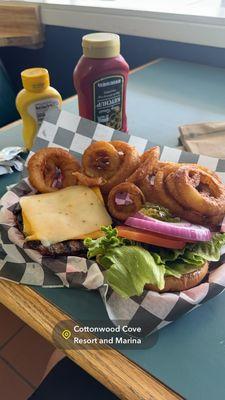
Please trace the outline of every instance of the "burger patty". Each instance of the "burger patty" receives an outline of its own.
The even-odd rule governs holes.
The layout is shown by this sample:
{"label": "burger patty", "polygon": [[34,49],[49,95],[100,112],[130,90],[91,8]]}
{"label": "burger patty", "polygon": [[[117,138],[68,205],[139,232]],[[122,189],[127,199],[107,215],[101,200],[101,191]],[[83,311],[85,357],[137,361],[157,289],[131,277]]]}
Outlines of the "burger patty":
{"label": "burger patty", "polygon": [[39,251],[40,254],[44,256],[49,256],[53,257],[60,256],[86,256],[86,251],[82,241],[76,240],[67,240],[69,241],[60,242],[53,244],[48,247],[41,245],[43,244],[39,241],[32,241],[26,242],[26,247],[35,250]]}
{"label": "burger patty", "polygon": [[[26,242],[25,247],[31,249],[36,250],[43,256],[55,257],[58,256],[86,256],[86,249],[84,245],[82,240],[69,240],[61,242],[56,243],[49,246],[45,246],[38,240],[30,241]],[[19,203],[15,208],[13,212],[15,216],[16,220],[16,224],[19,231],[23,233],[23,226],[22,211]]]}

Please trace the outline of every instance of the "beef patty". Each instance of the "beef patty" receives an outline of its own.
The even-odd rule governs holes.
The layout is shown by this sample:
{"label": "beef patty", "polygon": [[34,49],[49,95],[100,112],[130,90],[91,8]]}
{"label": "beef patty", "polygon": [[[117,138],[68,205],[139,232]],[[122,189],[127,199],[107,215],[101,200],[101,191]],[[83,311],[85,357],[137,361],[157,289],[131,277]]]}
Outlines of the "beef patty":
{"label": "beef patty", "polygon": [[[25,247],[30,249],[37,250],[41,255],[54,257],[59,256],[81,256],[86,257],[86,249],[84,245],[82,240],[69,240],[53,244],[47,247],[42,244],[41,241],[36,240],[34,241],[29,241],[25,243]],[[16,220],[16,224],[19,231],[23,233],[23,226],[22,211],[19,202],[13,211]]]}

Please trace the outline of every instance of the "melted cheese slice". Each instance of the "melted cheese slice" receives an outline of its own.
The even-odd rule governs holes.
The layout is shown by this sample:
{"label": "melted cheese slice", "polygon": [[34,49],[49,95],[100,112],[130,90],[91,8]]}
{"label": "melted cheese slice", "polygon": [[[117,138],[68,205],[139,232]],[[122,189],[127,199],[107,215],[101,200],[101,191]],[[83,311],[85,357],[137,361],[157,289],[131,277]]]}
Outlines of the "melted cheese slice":
{"label": "melted cheese slice", "polygon": [[84,186],[73,186],[51,193],[29,196],[25,196],[20,199],[24,226],[24,232],[27,241],[32,240],[40,240],[44,245],[48,246],[51,244],[72,239],[77,239],[91,232],[98,230],[101,226],[110,225],[112,221],[97,191]]}

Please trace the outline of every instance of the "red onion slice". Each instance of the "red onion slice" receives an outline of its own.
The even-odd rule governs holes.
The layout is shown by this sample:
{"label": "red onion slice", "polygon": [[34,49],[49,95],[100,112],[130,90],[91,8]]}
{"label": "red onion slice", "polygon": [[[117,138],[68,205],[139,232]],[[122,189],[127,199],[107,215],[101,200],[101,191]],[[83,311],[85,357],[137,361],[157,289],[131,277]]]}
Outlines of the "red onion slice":
{"label": "red onion slice", "polygon": [[225,230],[225,216],[222,222],[221,228],[221,232],[223,232],[224,234]]}
{"label": "red onion slice", "polygon": [[180,238],[193,241],[208,241],[212,239],[212,234],[208,228],[201,226],[192,224],[187,221],[182,221],[177,223],[173,223],[161,221],[144,215],[140,213],[136,213],[133,217],[129,217],[125,222],[126,225],[144,230],[160,233],[164,235]]}
{"label": "red onion slice", "polygon": [[132,200],[130,198],[129,194],[124,192],[120,192],[122,193],[117,193],[115,200],[116,205],[127,205],[132,204]]}

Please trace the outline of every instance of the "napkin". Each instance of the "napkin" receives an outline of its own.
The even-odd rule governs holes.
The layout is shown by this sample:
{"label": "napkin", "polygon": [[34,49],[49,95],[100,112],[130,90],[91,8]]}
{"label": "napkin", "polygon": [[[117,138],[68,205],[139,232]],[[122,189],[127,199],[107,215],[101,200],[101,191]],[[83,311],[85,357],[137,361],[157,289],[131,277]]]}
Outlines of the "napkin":
{"label": "napkin", "polygon": [[13,168],[18,171],[22,171],[23,169],[24,160],[18,155],[24,151],[24,149],[18,146],[14,146],[16,147],[9,147],[5,148],[0,151],[0,175],[6,174],[9,173],[13,173]]}
{"label": "napkin", "polygon": [[207,123],[203,123],[184,125],[179,127],[180,133],[180,139],[185,149],[194,153],[199,154],[225,159],[225,122],[209,122]]}

